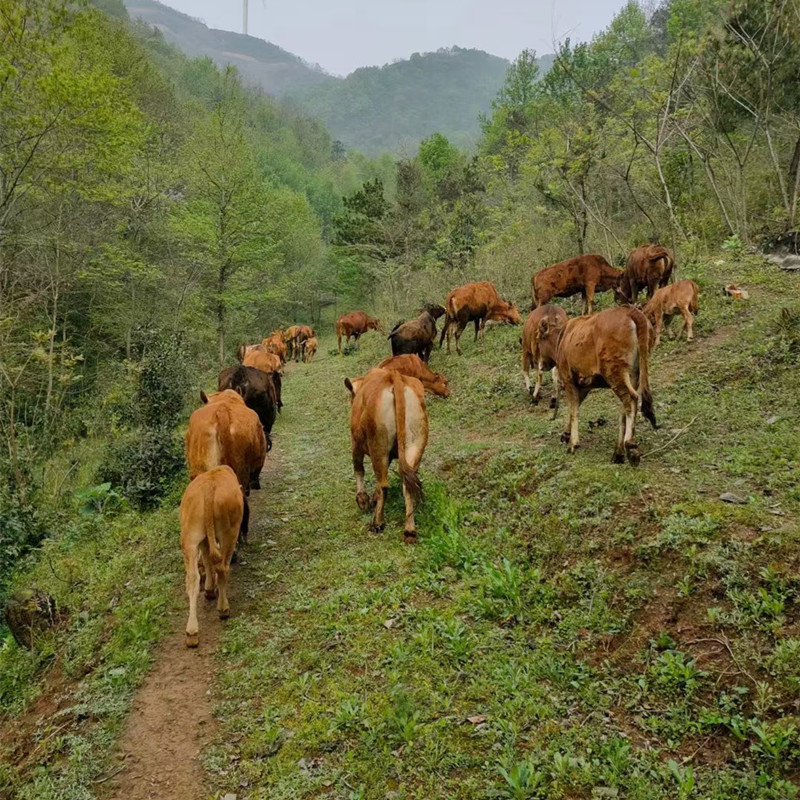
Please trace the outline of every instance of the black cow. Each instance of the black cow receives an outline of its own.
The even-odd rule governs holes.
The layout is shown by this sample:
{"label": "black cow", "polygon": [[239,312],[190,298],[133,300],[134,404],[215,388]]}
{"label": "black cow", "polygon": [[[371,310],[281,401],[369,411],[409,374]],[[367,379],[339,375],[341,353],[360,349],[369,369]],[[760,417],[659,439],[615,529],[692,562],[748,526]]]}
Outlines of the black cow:
{"label": "black cow", "polygon": [[247,406],[257,413],[266,437],[268,450],[272,448],[271,432],[277,414],[282,406],[281,397],[281,378],[278,372],[266,373],[256,368],[241,366],[231,367],[220,372],[218,378],[218,390],[232,389],[242,396]]}
{"label": "black cow", "polygon": [[418,355],[423,361],[428,362],[437,335],[436,320],[446,312],[441,305],[427,304],[417,319],[395,325],[388,337],[391,342],[393,356],[411,354]]}

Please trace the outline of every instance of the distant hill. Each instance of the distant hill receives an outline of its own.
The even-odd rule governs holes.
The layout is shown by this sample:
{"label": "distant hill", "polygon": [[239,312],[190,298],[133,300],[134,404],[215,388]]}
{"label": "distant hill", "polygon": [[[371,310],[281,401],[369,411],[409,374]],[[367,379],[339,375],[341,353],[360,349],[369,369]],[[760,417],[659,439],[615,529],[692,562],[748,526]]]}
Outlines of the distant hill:
{"label": "distant hill", "polygon": [[246,80],[261,87],[270,94],[277,95],[320,84],[335,83],[341,80],[328,75],[318,67],[307,64],[300,58],[271,43],[255,37],[209,28],[200,21],[153,0],[125,0],[125,4],[131,17],[138,18],[159,29],[167,40],[192,57],[209,57],[219,65],[234,64]]}
{"label": "distant hill", "polygon": [[293,95],[305,110],[321,117],[334,137],[371,155],[386,151],[415,151],[420,140],[438,130],[458,145],[467,146],[475,142],[479,134],[479,115],[487,110],[502,84],[509,64],[508,60],[477,50],[454,47],[423,54],[415,53],[410,59],[376,67],[360,68],[341,81],[312,88]]}
{"label": "distant hill", "polygon": [[[246,80],[273,95],[287,97],[303,111],[324,120],[333,137],[372,156],[385,152],[413,154],[421,139],[437,131],[443,133],[457,146],[467,147],[475,143],[480,133],[479,115],[489,110],[491,101],[502,85],[509,61],[479,50],[454,47],[412,56],[380,67],[366,67],[357,70],[344,79],[336,77],[273,44],[255,37],[209,28],[200,21],[153,0],[124,0],[129,14],[159,29],[167,41],[193,57],[207,56],[220,65],[234,64]],[[543,74],[551,66],[553,56],[545,56],[539,60]]]}

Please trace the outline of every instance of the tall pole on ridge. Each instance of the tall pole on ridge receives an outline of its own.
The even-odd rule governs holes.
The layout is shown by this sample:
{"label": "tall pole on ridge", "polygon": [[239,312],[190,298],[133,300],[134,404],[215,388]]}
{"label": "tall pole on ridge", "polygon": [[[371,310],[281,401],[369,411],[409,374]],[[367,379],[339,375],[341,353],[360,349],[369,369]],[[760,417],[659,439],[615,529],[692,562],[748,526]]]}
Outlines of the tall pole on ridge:
{"label": "tall pole on ridge", "polygon": [[243,0],[243,34],[247,35],[248,31],[248,0]]}

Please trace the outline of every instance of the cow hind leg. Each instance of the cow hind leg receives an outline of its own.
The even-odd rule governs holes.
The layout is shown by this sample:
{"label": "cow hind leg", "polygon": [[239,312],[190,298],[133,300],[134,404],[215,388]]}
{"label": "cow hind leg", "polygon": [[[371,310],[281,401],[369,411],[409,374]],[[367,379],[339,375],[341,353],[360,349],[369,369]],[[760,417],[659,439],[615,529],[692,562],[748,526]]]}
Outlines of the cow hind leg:
{"label": "cow hind leg", "polygon": [[532,361],[531,356],[526,347],[523,345],[522,362],[522,373],[526,390],[531,396],[533,393],[530,378],[530,370]]}
{"label": "cow hind leg", "polygon": [[[615,393],[623,406],[622,414],[624,418],[624,432],[621,431],[623,448],[629,462],[634,466],[638,466],[641,458],[635,439],[635,423],[638,410],[639,396],[632,384],[629,373],[625,373],[620,380],[614,380],[611,384],[614,388]],[[619,443],[616,451],[615,449],[614,462],[616,460]],[[622,427],[623,422],[621,418],[620,425]]]}
{"label": "cow hind leg", "polygon": [[357,487],[356,501],[359,508],[362,512],[366,512],[370,510],[372,506],[372,502],[366,490],[364,463],[364,453],[353,452],[353,466]]}
{"label": "cow hind leg", "polygon": [[197,542],[191,542],[188,547],[184,549],[185,585],[189,606],[189,613],[185,633],[185,642],[187,647],[194,648],[199,645],[199,625],[197,615],[197,604],[200,588],[199,557]]}
{"label": "cow hind leg", "polygon": [[569,446],[568,450],[571,455],[579,446],[579,410],[581,399],[578,392],[573,385],[567,384],[565,388],[569,413],[568,429],[562,435],[562,441],[567,442]]}
{"label": "cow hind leg", "polygon": [[[551,371],[553,387],[553,394],[550,403],[550,408],[557,412],[558,408],[559,388],[558,368],[554,366]],[[554,412],[553,418],[555,418],[555,414]]]}
{"label": "cow hind leg", "polygon": [[536,374],[534,390],[532,396],[533,403],[538,404],[540,399],[543,375],[543,364],[541,360],[538,360],[536,367]]}
{"label": "cow hind leg", "polygon": [[693,341],[693,317],[688,308],[681,308],[681,313],[683,317],[684,321],[683,331],[686,332],[687,341]]}
{"label": "cow hind leg", "polygon": [[465,329],[467,322],[459,322],[456,330],[454,335],[455,341],[456,351],[458,355],[463,355],[460,347],[460,339]]}
{"label": "cow hind leg", "polygon": [[388,454],[382,455],[376,455],[370,454],[370,457],[375,475],[376,481],[375,499],[376,503],[373,519],[370,530],[375,533],[383,531],[385,524],[384,512],[388,491],[388,471],[389,463]]}
{"label": "cow hind leg", "polygon": [[204,593],[207,600],[214,600],[217,596],[216,573],[212,562],[210,556],[207,544],[204,540],[200,547],[204,577]]}
{"label": "cow hind leg", "polygon": [[218,614],[220,619],[227,619],[230,615],[230,609],[227,592],[228,580],[230,571],[229,562],[229,558],[223,557],[223,563],[217,566],[216,572],[218,588],[217,606]]}
{"label": "cow hind leg", "polygon": [[474,326],[475,332],[474,341],[477,342],[479,338],[481,331],[481,319],[474,319]]}

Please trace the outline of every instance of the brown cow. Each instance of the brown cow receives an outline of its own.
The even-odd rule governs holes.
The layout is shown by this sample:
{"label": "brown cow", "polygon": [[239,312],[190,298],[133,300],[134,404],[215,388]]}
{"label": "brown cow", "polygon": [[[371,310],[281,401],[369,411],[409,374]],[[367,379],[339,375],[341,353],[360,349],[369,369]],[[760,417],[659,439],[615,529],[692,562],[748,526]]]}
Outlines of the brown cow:
{"label": "brown cow", "polygon": [[636,303],[641,289],[647,289],[647,299],[651,299],[658,288],[667,286],[670,280],[674,266],[674,261],[669,251],[662,246],[650,244],[638,247],[631,251],[628,257],[627,264],[619,289],[620,298],[629,303]]}
{"label": "brown cow", "polygon": [[299,326],[294,325],[287,328],[283,333],[283,340],[287,347],[287,360],[291,360],[293,357],[293,350],[295,338],[296,338]]}
{"label": "brown cow", "polygon": [[592,254],[584,254],[557,263],[539,270],[531,279],[531,288],[533,304],[540,307],[549,303],[553,297],[569,297],[580,292],[583,298],[583,314],[593,313],[594,294],[618,288],[625,272],[612,267],[602,255]]}
{"label": "brown cow", "polygon": [[698,304],[699,288],[698,284],[690,280],[684,280],[658,289],[644,307],[643,311],[655,328],[655,347],[660,343],[661,333],[664,326],[668,327],[674,314],[679,312],[684,320],[683,332],[687,334],[687,341],[693,341],[693,315],[698,312]]}
{"label": "brown cow", "polygon": [[449,397],[451,393],[447,379],[443,374],[432,372],[427,365],[419,356],[412,354],[405,354],[388,358],[381,362],[377,368],[396,372],[420,380],[425,390],[441,397]]}
{"label": "brown cow", "polygon": [[309,326],[301,325],[296,326],[296,333],[293,342],[293,346],[294,360],[297,362],[301,360],[305,361],[305,347],[308,340],[315,337],[315,330]]}
{"label": "brown cow", "polygon": [[200,562],[204,565],[205,597],[212,600],[216,594],[219,619],[227,619],[230,614],[227,590],[231,559],[238,540],[239,531],[243,521],[245,501],[235,473],[228,465],[222,465],[197,476],[186,489],[180,507],[181,541],[185,570],[185,582],[189,605],[189,614],[185,632],[186,646],[193,648],[199,644],[199,628],[197,614],[197,602],[200,589]]}
{"label": "brown cow", "polygon": [[284,340],[282,331],[279,330],[272,333],[269,337],[264,339],[261,344],[266,348],[267,352],[277,355],[280,359],[282,364],[286,362],[287,358],[287,346]]}
{"label": "brown cow", "polygon": [[310,363],[318,348],[318,341],[316,336],[312,336],[305,341],[303,352],[303,359],[304,363]]}
{"label": "brown cow", "polygon": [[648,361],[653,339],[653,328],[641,311],[631,306],[622,306],[603,311],[593,316],[584,316],[569,320],[560,338],[557,350],[557,363],[559,375],[564,387],[569,407],[569,430],[562,435],[562,441],[568,441],[570,454],[579,446],[578,426],[580,405],[593,388],[611,388],[622,404],[618,438],[613,457],[613,463],[623,463],[626,455],[632,465],[637,466],[641,458],[634,438],[639,399],[641,398],[643,413],[655,428],[656,424],[649,382]]}
{"label": "brown cow", "polygon": [[[357,504],[362,511],[368,511],[374,502],[375,509],[371,530],[378,532],[384,529],[384,508],[388,491],[388,468],[393,457],[397,457],[406,507],[404,538],[410,542],[416,540],[415,509],[422,495],[422,488],[418,474],[419,465],[427,443],[428,423],[423,386],[418,379],[381,369],[373,369],[365,377],[353,380],[345,379],[345,384],[351,395],[351,413],[350,422],[353,466],[357,484]],[[365,483],[364,458],[367,454],[370,458],[376,481],[376,489],[373,502],[367,494]]]}
{"label": "brown cow", "polygon": [[406,322],[398,323],[387,338],[391,341],[392,352],[394,356],[405,354],[417,354],[423,361],[428,362],[437,335],[436,320],[447,312],[439,305],[427,304],[418,318]]}
{"label": "brown cow", "polygon": [[521,317],[515,304],[501,298],[492,282],[475,282],[460,287],[450,292],[445,302],[446,316],[440,339],[440,347],[447,336],[447,352],[450,353],[451,328],[455,327],[456,352],[461,355],[460,338],[468,323],[473,321],[475,329],[475,342],[483,331],[487,320],[512,324],[521,324]]}
{"label": "brown cow", "polygon": [[268,374],[274,372],[280,372],[282,365],[280,358],[276,354],[268,352],[266,348],[260,344],[247,346],[240,344],[237,350],[237,358],[242,365],[252,367],[258,369]]}
{"label": "brown cow", "polygon": [[338,348],[340,355],[342,351],[342,337],[344,336],[348,344],[351,337],[357,342],[361,335],[370,330],[380,330],[380,321],[376,318],[371,317],[362,311],[356,311],[340,316],[336,322],[335,327],[338,343]]}
{"label": "brown cow", "polygon": [[[266,440],[263,428],[257,414],[246,406],[244,400],[236,391],[226,390],[208,396],[202,391],[200,395],[203,405],[191,414],[185,436],[186,454],[191,479],[220,465],[228,465],[234,470],[245,495],[249,494],[249,488],[260,489],[259,477],[266,455]],[[242,527],[242,536],[246,539],[248,520],[248,514],[246,506]]]}
{"label": "brown cow", "polygon": [[[551,408],[558,409],[558,373],[556,365],[556,353],[558,340],[568,320],[566,312],[558,306],[547,304],[532,311],[525,322],[521,341],[522,345],[522,370],[526,388],[530,395],[534,404],[538,404],[541,391],[543,370],[552,369],[553,393],[551,400]],[[529,375],[531,364],[536,366],[536,386],[532,388]]]}

